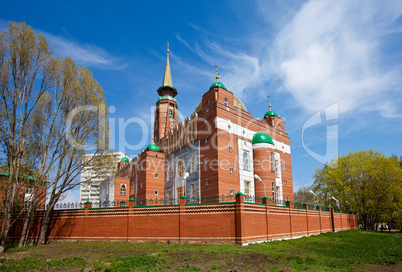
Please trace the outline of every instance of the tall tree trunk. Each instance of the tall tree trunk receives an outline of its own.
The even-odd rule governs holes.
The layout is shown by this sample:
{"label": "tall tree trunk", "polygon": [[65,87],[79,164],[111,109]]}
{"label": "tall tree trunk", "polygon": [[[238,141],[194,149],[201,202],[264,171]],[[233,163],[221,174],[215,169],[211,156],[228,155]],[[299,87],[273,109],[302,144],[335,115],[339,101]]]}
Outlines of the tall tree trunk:
{"label": "tall tree trunk", "polygon": [[32,216],[34,210],[34,206],[32,202],[30,200],[26,214],[22,231],[18,246],[20,247],[25,246],[29,235],[29,229],[31,224]]}
{"label": "tall tree trunk", "polygon": [[39,245],[45,244],[47,240],[47,233],[49,226],[50,220],[50,216],[53,211],[55,203],[58,201],[56,200],[57,201],[53,201],[49,202],[48,206],[44,215],[44,217],[41,228],[39,236],[37,243]]}
{"label": "tall tree trunk", "polygon": [[13,186],[12,184],[8,184],[7,187],[6,195],[6,199],[4,209],[3,219],[2,226],[0,241],[0,252],[4,252],[6,248],[7,244],[7,239],[8,233],[11,227],[11,221],[12,213],[14,202],[14,196],[13,198],[15,188],[14,190],[15,185]]}

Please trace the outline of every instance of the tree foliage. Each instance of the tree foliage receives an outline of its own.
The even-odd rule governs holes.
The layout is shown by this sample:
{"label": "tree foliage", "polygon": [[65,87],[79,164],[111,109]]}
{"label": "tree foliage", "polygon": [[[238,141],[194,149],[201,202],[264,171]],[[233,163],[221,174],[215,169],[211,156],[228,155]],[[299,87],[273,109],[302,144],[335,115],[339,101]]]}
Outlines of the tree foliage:
{"label": "tree foliage", "polygon": [[319,193],[321,200],[326,205],[334,206],[332,197],[336,198],[339,202],[340,209],[352,209],[358,212],[365,227],[374,228],[374,224],[390,218],[394,220],[400,220],[402,174],[402,170],[399,166],[399,160],[394,157],[388,157],[376,151],[368,150],[370,151],[362,151],[352,152],[347,155],[341,156],[335,159],[330,163],[325,165],[321,168],[317,169],[313,176],[315,180],[313,187],[315,191]]}
{"label": "tree foliage", "polygon": [[[25,244],[31,218],[37,204],[48,194],[48,204],[42,224],[39,243],[45,242],[50,215],[54,206],[63,194],[79,184],[77,177],[83,168],[89,164],[96,164],[105,171],[111,167],[110,156],[104,156],[107,152],[107,108],[102,89],[87,68],[78,66],[69,58],[53,57],[44,37],[34,33],[33,29],[23,23],[10,23],[9,29],[0,32],[0,142],[3,147],[9,171],[9,177],[5,186],[5,202],[0,246],[4,247],[8,232],[12,224],[11,215],[15,198],[20,192],[19,188],[30,186],[34,189],[32,196],[26,203],[26,213],[20,245]],[[34,178],[29,184],[19,177],[22,166],[28,169]],[[84,160],[85,155],[89,152],[97,154],[88,160]]]}
{"label": "tree foliage", "polygon": [[316,203],[314,204],[318,205],[316,196],[309,191],[313,189],[313,186],[301,186],[294,194],[294,202],[297,203],[307,203],[311,204]]}

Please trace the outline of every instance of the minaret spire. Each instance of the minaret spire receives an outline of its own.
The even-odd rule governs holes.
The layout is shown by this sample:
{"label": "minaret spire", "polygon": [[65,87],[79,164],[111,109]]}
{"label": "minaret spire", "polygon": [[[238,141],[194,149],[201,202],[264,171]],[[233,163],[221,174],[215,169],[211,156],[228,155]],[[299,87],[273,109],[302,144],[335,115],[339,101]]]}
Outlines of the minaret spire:
{"label": "minaret spire", "polygon": [[169,52],[170,54],[169,45],[169,41],[167,41],[167,57],[165,69],[162,85],[163,86],[168,86],[173,87],[171,74],[169,58]]}
{"label": "minaret spire", "polygon": [[269,111],[271,111],[271,105],[270,100],[270,96],[267,96],[267,97],[269,100]]}
{"label": "minaret spire", "polygon": [[218,65],[215,65],[216,69],[216,82],[220,82],[220,73],[218,71]]}

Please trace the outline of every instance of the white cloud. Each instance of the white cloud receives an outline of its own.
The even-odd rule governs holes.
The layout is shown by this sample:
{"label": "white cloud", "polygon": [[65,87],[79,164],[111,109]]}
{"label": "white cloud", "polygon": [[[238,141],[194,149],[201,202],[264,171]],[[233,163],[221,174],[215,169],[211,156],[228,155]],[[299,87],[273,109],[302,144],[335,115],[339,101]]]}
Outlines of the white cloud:
{"label": "white cloud", "polygon": [[117,58],[112,56],[107,52],[103,49],[95,45],[91,44],[81,43],[73,41],[61,36],[57,36],[52,34],[40,31],[40,33],[44,35],[50,47],[53,51],[55,56],[69,57],[75,61],[79,65],[98,68],[108,70],[121,70],[127,67],[128,65]]}
{"label": "white cloud", "polygon": [[[212,68],[216,63],[219,67],[219,71],[221,75],[221,80],[227,88],[241,98],[243,97],[243,91],[250,86],[255,86],[266,80],[263,75],[263,72],[259,58],[242,51],[235,48],[235,46],[231,47],[227,45],[231,42],[224,45],[217,42],[208,40],[208,37],[202,41],[202,45],[197,43],[191,44],[180,36],[176,35],[177,39],[185,45],[189,50],[200,58]],[[199,66],[194,66],[181,59],[178,59],[183,66],[190,70],[194,70],[203,75],[212,75],[212,69],[206,69],[201,70]]]}
{"label": "white cloud", "polygon": [[382,3],[378,2],[338,1],[310,1],[296,14],[291,22],[282,29],[275,41],[275,62],[276,72],[284,81],[284,86],[307,111],[313,112],[338,101],[340,113],[348,113],[358,111],[379,111],[384,117],[394,117],[400,115],[398,108],[401,101],[395,100],[394,92],[401,89],[401,66],[384,63],[383,56],[383,41],[388,34],[398,30],[393,28],[393,23],[402,13],[401,2],[390,2]]}

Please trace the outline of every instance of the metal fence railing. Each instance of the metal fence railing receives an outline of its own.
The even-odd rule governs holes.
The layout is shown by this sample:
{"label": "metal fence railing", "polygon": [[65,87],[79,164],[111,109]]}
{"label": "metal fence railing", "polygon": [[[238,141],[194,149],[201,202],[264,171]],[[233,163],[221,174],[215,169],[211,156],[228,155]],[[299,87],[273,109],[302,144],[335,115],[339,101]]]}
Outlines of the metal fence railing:
{"label": "metal fence railing", "polygon": [[[186,197],[186,204],[203,204],[211,203],[234,202],[236,201],[236,195],[213,195],[215,196],[197,197]],[[175,198],[152,198],[148,199],[138,199],[135,203],[136,206],[142,206],[165,205],[175,205],[179,204],[179,199]],[[92,202],[92,208],[107,208],[128,207],[129,201],[128,200]],[[57,203],[54,208],[56,210],[73,209],[77,209],[84,208],[86,202],[76,202],[72,203]],[[264,198],[251,195],[244,195],[244,201],[250,203],[255,203],[264,204]],[[284,206],[286,205],[286,201],[278,199],[268,198],[267,200],[269,205],[275,205]],[[291,206],[298,208],[302,208],[304,207],[303,203],[295,203]],[[317,209],[314,204],[308,204],[310,209]]]}

